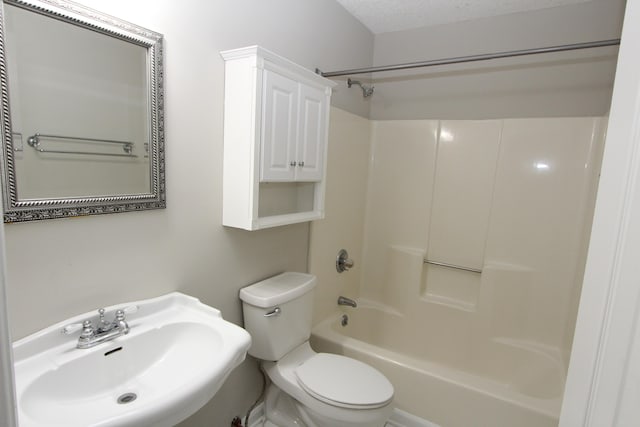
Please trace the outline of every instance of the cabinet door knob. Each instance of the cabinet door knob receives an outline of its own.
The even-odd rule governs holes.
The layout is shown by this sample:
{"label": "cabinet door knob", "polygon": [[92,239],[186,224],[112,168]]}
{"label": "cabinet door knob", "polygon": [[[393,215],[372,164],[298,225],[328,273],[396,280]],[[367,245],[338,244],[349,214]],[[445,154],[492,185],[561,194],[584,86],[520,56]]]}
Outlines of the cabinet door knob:
{"label": "cabinet door knob", "polygon": [[295,161],[291,161],[290,164],[290,166],[295,167],[297,163]]}
{"label": "cabinet door knob", "polygon": [[298,166],[303,167],[304,165],[304,161],[300,161],[298,165]]}

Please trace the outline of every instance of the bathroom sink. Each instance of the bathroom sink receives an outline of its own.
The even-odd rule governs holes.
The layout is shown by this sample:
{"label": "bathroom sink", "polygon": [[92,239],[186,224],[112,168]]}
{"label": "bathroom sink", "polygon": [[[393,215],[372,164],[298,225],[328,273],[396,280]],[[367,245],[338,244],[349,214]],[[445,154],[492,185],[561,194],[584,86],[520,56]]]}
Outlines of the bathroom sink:
{"label": "bathroom sink", "polygon": [[96,323],[98,312],[81,315],[52,326],[14,343],[15,375],[20,427],[41,426],[61,427],[116,426],[173,426],[195,412],[216,394],[231,371],[243,361],[251,342],[249,334],[243,329],[222,319],[219,311],[203,304],[197,299],[178,293],[172,293],[158,298],[122,304],[106,309],[107,316],[119,308],[136,307],[135,313],[127,315],[129,333],[87,349],[76,349],[80,332],[69,335],[60,333],[65,326],[89,319]]}

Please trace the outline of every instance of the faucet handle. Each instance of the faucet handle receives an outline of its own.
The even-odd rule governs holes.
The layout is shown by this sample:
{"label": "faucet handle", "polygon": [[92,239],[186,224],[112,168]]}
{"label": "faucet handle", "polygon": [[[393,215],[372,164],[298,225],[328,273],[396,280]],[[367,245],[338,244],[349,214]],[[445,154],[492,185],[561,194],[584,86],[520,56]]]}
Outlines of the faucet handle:
{"label": "faucet handle", "polygon": [[[125,319],[126,308],[125,310],[121,309],[116,311],[115,317],[115,321],[114,321],[120,329],[124,335],[128,334],[130,329],[128,324]],[[135,311],[137,311],[137,307],[136,305]]]}
{"label": "faucet handle", "polygon": [[61,332],[66,335],[72,334],[82,329],[82,335],[91,335],[93,332],[93,325],[90,320],[86,320],[81,323],[75,323],[67,325],[63,328]]}
{"label": "faucet handle", "polygon": [[118,321],[124,321],[127,314],[131,314],[137,312],[140,306],[136,305],[132,305],[116,311],[115,316],[115,320]]}
{"label": "faucet handle", "polygon": [[82,332],[80,336],[81,340],[83,338],[87,338],[92,336],[94,332],[93,323],[89,320],[85,320],[82,324]]}
{"label": "faucet handle", "polygon": [[136,312],[139,310],[139,306],[137,305],[133,305],[126,307],[123,309],[118,311],[123,311],[125,315],[126,314],[131,314]]}
{"label": "faucet handle", "polygon": [[62,330],[61,332],[66,335],[69,335],[74,333],[84,328],[82,323],[74,323],[72,324],[66,325]]}
{"label": "faucet handle", "polygon": [[336,260],[336,269],[339,274],[350,269],[354,266],[354,260],[350,259],[348,253],[345,249],[341,249],[338,253]]}

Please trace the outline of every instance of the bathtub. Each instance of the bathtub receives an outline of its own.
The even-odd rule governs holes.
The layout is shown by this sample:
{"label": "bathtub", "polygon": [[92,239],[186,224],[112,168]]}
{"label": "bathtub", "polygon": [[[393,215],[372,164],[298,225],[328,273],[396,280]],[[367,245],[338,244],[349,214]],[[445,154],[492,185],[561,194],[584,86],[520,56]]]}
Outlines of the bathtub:
{"label": "bathtub", "polygon": [[[445,350],[430,348],[429,339],[414,339],[422,333],[400,313],[358,303],[360,307],[337,313],[313,327],[311,342],[316,351],[342,354],[372,365],[386,375],[395,387],[394,405],[402,411],[444,427],[557,427],[564,384],[565,370],[558,355],[530,343],[502,338],[491,339],[489,345],[477,346],[468,355],[452,354],[448,358]],[[348,324],[342,327],[341,318],[345,313],[348,317]]]}

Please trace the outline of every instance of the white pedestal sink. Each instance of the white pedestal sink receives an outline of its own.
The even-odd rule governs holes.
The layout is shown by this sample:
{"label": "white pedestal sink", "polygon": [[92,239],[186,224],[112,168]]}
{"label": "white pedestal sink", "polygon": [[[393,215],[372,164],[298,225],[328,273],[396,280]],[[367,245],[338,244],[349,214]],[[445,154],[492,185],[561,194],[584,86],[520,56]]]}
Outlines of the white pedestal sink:
{"label": "white pedestal sink", "polygon": [[178,293],[172,293],[161,297],[118,305],[105,310],[111,318],[115,310],[134,305],[139,309],[127,318],[130,329],[128,334],[88,349],[76,349],[79,332],[69,336],[61,333],[65,325],[90,319],[95,323],[98,317],[96,312],[77,316],[43,330],[14,343],[16,389],[20,427],[78,427],[101,426],[170,427],[190,416],[215,395],[231,371],[244,360],[251,341],[249,334],[243,329],[222,319],[219,311],[203,304],[197,299]]}

